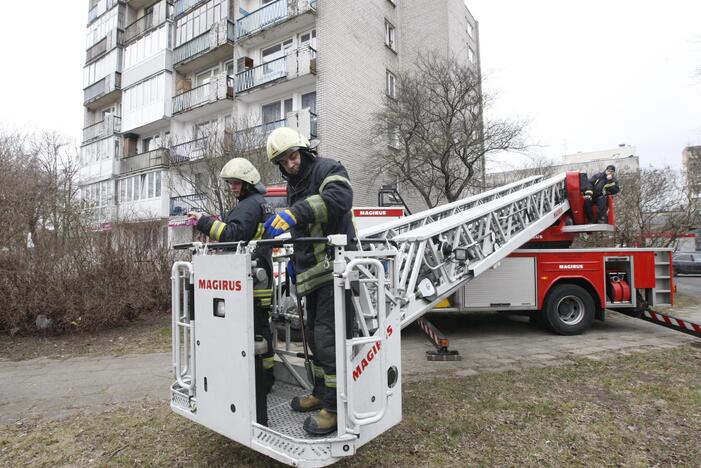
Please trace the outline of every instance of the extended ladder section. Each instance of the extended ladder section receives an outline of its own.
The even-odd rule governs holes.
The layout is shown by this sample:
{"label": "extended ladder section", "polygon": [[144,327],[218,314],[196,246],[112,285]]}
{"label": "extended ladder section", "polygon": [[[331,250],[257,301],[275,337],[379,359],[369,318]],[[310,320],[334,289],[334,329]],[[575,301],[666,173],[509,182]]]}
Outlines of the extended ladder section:
{"label": "extended ladder section", "polygon": [[500,197],[516,192],[534,185],[542,180],[542,176],[533,176],[478,194],[405,217],[360,231],[358,235],[362,238],[368,238],[391,239],[397,235],[423,226],[473,208],[477,206],[494,200]]}
{"label": "extended ladder section", "polygon": [[[426,215],[421,219],[405,219],[386,224],[374,229],[374,238],[391,239],[391,243],[368,243],[363,247],[371,250],[396,249],[395,271],[396,285],[394,301],[399,304],[403,328],[430,310],[434,305],[483,272],[497,265],[500,261],[558,220],[570,208],[566,196],[565,173],[545,180],[528,179],[496,190],[484,197],[472,197],[450,209]],[[370,234],[372,230],[365,230],[361,234]]]}

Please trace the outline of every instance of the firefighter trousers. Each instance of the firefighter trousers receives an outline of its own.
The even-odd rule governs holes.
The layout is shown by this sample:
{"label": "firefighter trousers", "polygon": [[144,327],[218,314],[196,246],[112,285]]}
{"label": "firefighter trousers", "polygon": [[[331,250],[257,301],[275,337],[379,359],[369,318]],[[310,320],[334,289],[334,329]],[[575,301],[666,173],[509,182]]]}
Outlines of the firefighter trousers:
{"label": "firefighter trousers", "polygon": [[[585,213],[590,224],[591,223],[608,223],[608,196],[604,195],[601,195],[592,199],[585,199],[584,201]],[[596,206],[597,210],[597,215],[595,220],[593,210],[593,206]]]}
{"label": "firefighter trousers", "polygon": [[[333,283],[329,282],[314,290],[305,296],[307,313],[306,332],[313,357],[314,381],[314,387],[313,394],[322,400],[324,409],[335,413],[337,409],[336,375],[335,322],[334,291]],[[351,334],[352,303],[349,295],[346,295],[346,324],[347,336]]]}
{"label": "firefighter trousers", "polygon": [[254,334],[262,336],[267,343],[267,352],[261,355],[263,361],[262,365],[265,375],[265,380],[266,394],[269,393],[274,383],[274,355],[272,339],[272,334],[269,317],[270,307],[262,305],[256,301],[254,304]]}

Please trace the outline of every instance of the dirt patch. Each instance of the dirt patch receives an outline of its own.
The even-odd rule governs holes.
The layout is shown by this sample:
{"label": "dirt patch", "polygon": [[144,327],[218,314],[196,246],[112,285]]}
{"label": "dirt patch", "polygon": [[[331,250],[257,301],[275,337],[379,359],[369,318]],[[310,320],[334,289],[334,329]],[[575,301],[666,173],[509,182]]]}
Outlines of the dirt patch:
{"label": "dirt patch", "polygon": [[146,316],[131,323],[127,326],[106,330],[101,332],[72,335],[43,337],[12,337],[5,335],[0,335],[0,360],[8,360],[15,361],[45,357],[55,359],[60,359],[88,355],[96,356],[136,354],[140,354],[171,351],[171,317],[169,313],[157,316]]}
{"label": "dirt patch", "polygon": [[[411,382],[404,386],[404,421],[336,466],[353,466],[582,465],[696,465],[701,456],[698,441],[701,436],[701,349],[692,345],[668,350],[649,352],[602,360],[574,359],[572,365]],[[146,402],[117,407],[100,414],[85,413],[62,421],[24,421],[11,426],[0,427],[0,466],[21,466],[28,464],[48,465],[181,466],[272,466],[271,460],[170,412],[167,402]]]}

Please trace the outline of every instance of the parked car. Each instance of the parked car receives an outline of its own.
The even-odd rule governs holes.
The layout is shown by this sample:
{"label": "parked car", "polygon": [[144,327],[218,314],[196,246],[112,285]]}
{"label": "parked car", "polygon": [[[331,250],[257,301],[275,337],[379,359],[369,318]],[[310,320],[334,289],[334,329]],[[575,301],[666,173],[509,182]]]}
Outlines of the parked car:
{"label": "parked car", "polygon": [[697,253],[691,252],[678,252],[673,254],[673,266],[675,274],[701,274],[701,252]]}

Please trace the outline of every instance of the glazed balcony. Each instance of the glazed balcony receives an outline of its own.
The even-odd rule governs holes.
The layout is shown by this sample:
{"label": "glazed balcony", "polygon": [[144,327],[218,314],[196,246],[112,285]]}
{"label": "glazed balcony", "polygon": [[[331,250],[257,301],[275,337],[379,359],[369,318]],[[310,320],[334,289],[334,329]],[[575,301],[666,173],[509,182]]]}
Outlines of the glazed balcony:
{"label": "glazed balcony", "polygon": [[124,0],[92,0],[89,5],[88,20],[88,24],[92,23],[92,22],[115,6],[119,4],[125,5]]}
{"label": "glazed balcony", "polygon": [[83,129],[83,143],[85,143],[119,133],[121,126],[121,118],[118,116],[107,115],[104,120],[91,125]]}
{"label": "glazed balcony", "polygon": [[137,19],[126,27],[124,31],[124,39],[125,43],[128,43],[154,28],[161,25],[172,16],[172,4],[164,0],[154,5],[150,11],[145,15]]}
{"label": "glazed balcony", "polygon": [[176,0],[174,7],[174,16],[178,17],[183,14],[190,10],[194,7],[202,3],[207,0]]}
{"label": "glazed balcony", "polygon": [[207,110],[221,110],[231,105],[231,101],[234,97],[234,81],[233,77],[222,74],[215,77],[209,82],[181,93],[173,97],[173,106],[172,111],[173,115],[181,114],[189,112],[201,107],[216,104],[218,104]]}
{"label": "glazed balcony", "polygon": [[84,105],[90,109],[95,109],[107,104],[116,99],[121,91],[121,72],[113,72],[100,80],[84,89]]}
{"label": "glazed balcony", "polygon": [[123,175],[155,168],[159,167],[166,168],[169,164],[169,151],[165,148],[160,148],[146,152],[123,158],[120,161],[120,174]]}
{"label": "glazed balcony", "polygon": [[[258,9],[239,18],[236,23],[236,38],[238,43],[248,48],[255,47],[278,38],[286,37],[299,30],[313,27],[315,22],[316,6],[316,0],[278,0],[267,4]],[[266,32],[265,38],[261,33]]]}
{"label": "glazed balcony", "polygon": [[[304,46],[283,57],[243,71],[236,74],[236,93],[244,102],[254,98],[253,94],[257,89],[267,87],[272,84],[276,84],[275,90],[280,93],[291,90],[296,86],[313,83],[316,75],[316,50],[308,46]],[[256,100],[265,97],[256,95]],[[247,97],[248,93],[252,96]]]}
{"label": "glazed balcony", "polygon": [[209,30],[200,35],[177,47],[173,51],[173,64],[176,69],[182,73],[188,73],[204,67],[208,64],[218,62],[224,60],[233,56],[233,45],[235,38],[235,24],[226,18],[218,23],[213,24]]}

